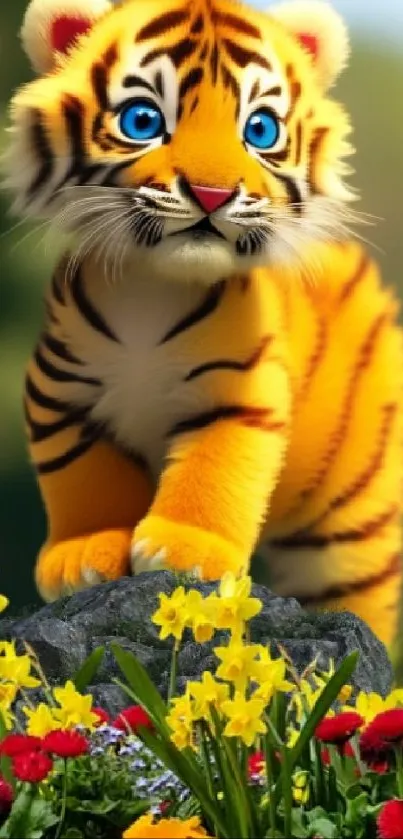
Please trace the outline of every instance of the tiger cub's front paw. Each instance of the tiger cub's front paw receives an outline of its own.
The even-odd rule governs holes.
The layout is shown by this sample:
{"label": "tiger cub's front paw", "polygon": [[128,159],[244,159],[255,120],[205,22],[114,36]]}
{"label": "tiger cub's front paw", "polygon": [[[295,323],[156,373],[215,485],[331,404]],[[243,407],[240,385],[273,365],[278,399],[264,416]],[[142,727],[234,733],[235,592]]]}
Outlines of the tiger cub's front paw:
{"label": "tiger cub's front paw", "polygon": [[229,570],[237,575],[245,571],[249,559],[235,546],[222,537],[201,528],[173,521],[154,515],[149,515],[135,528],[131,552],[133,573],[137,574],[146,571],[169,569],[181,572],[188,572],[206,580],[220,579]]}
{"label": "tiger cub's front paw", "polygon": [[61,541],[53,545],[45,545],[38,559],[35,571],[36,582],[39,592],[46,601],[52,601],[62,596],[68,595],[78,590],[92,586],[108,580],[113,580],[130,573],[130,543],[132,534],[130,529],[122,528],[121,529],[107,530]]}

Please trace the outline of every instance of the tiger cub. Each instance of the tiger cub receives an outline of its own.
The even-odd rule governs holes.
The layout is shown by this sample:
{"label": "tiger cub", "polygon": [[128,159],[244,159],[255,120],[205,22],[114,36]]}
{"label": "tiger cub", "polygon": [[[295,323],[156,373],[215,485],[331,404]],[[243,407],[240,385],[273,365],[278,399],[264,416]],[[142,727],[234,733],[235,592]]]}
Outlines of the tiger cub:
{"label": "tiger cub", "polygon": [[262,13],[233,0],[132,0],[114,5],[108,0],[31,0],[22,27],[22,43],[39,77],[17,91],[11,106],[11,137],[5,163],[17,214],[47,220],[53,229],[71,233],[72,246],[57,265],[47,296],[44,328],[27,370],[25,408],[30,450],[48,517],[48,537],[35,566],[38,589],[46,600],[122,575],[167,567],[217,580],[226,572],[245,573],[254,549],[267,561],[273,590],[295,596],[308,607],[351,610],[363,617],[387,644],[395,634],[401,570],[402,426],[403,351],[394,295],[381,284],[376,265],[349,234],[351,193],[344,183],[350,126],[345,110],[327,94],[348,59],[348,36],[339,15],[321,0],[292,0]]}

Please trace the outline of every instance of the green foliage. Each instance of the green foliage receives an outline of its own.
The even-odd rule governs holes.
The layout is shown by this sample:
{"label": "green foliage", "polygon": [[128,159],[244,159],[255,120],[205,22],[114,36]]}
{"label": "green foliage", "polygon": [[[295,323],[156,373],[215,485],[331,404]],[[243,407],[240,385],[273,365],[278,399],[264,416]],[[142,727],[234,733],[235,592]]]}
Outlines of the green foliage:
{"label": "green foliage", "polygon": [[73,681],[76,688],[79,692],[83,693],[86,689],[93,681],[102,663],[105,653],[105,648],[101,646],[92,651],[75,675]]}

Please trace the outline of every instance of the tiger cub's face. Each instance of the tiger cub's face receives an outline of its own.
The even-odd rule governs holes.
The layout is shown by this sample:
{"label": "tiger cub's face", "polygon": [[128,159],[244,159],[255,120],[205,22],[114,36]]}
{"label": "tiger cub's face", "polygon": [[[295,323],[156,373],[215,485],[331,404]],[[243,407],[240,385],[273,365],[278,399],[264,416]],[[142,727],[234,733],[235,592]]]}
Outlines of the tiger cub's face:
{"label": "tiger cub's face", "polygon": [[130,0],[114,7],[106,0],[31,0],[22,32],[25,47],[41,76],[17,93],[12,104],[12,131],[7,166],[10,185],[16,196],[15,209],[22,214],[48,218],[64,229],[76,233],[77,251],[82,255],[95,249],[107,259],[143,266],[150,276],[211,282],[260,264],[269,264],[300,257],[306,244],[315,239],[338,239],[345,233],[343,203],[349,195],[341,182],[348,124],[342,108],[326,97],[326,90],[346,60],[347,43],[344,28],[337,16],[319,0],[296,0],[262,14],[231,0],[172,0]]}

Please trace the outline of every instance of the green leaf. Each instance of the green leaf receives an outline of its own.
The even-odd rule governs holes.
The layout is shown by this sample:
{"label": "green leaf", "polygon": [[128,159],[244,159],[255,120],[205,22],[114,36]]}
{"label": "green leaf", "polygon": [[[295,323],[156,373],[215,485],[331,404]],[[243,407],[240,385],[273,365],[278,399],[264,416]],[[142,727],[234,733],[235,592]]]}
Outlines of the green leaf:
{"label": "green leaf", "polygon": [[89,800],[85,800],[76,804],[72,809],[76,812],[98,815],[104,815],[109,813],[119,807],[119,802],[114,802],[107,799],[99,801]]}
{"label": "green leaf", "polygon": [[311,810],[306,813],[307,818],[309,823],[316,821],[321,818],[325,818],[327,817],[327,813],[325,809],[323,807],[317,806]]}
{"label": "green leaf", "polygon": [[304,839],[310,835],[306,827],[305,822],[305,816],[304,812],[302,808],[294,808],[292,812],[291,823],[292,837],[296,837],[296,839]]}
{"label": "green leaf", "polygon": [[320,818],[315,821],[311,823],[311,829],[309,835],[313,837],[319,836],[323,839],[336,839],[339,835],[337,826],[327,818]]}
{"label": "green leaf", "polygon": [[223,839],[228,838],[228,831],[222,821],[218,802],[209,795],[208,786],[200,765],[190,749],[180,751],[173,745],[169,739],[165,740],[159,739],[148,730],[144,730],[141,736],[145,743],[164,763],[170,769],[174,772],[193,793],[199,801],[207,817],[218,825]]}
{"label": "green leaf", "polygon": [[77,690],[81,693],[91,684],[103,660],[105,652],[105,647],[101,646],[93,650],[73,677],[73,682]]}
{"label": "green leaf", "polygon": [[362,826],[366,816],[369,802],[369,797],[367,792],[362,792],[361,794],[354,798],[347,801],[347,807],[345,819],[347,825],[353,827]]}
{"label": "green leaf", "polygon": [[114,656],[128,683],[130,690],[124,684],[118,683],[127,693],[144,706],[154,722],[158,723],[159,727],[168,734],[169,730],[165,720],[167,709],[166,703],[162,699],[157,689],[149,677],[145,669],[135,657],[132,653],[124,651],[119,645],[112,644],[111,648]]}
{"label": "green leaf", "polygon": [[[333,675],[327,684],[305,723],[293,748],[288,750],[289,754],[288,760],[289,766],[290,773],[297,763],[301,754],[314,735],[315,730],[320,721],[322,720],[339,694],[341,689],[350,679],[355,669],[359,655],[358,650],[346,657],[339,668]],[[273,792],[274,799],[277,805],[281,797],[282,783],[282,776],[280,776]]]}
{"label": "green leaf", "polygon": [[329,681],[321,694],[303,728],[297,741],[291,751],[291,757],[292,765],[294,766],[303,750],[313,736],[316,728],[320,721],[324,718],[339,694],[341,689],[350,679],[356,667],[359,656],[358,650],[350,654],[343,662],[340,667],[334,674]]}
{"label": "green leaf", "polygon": [[15,800],[9,817],[0,830],[0,839],[41,839],[47,830],[59,822],[59,818],[55,814],[52,809],[51,803],[38,797],[37,788],[25,785]]}

